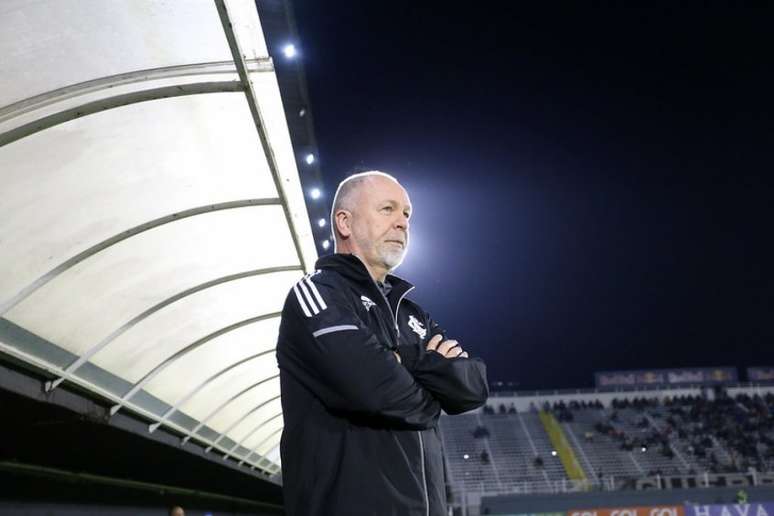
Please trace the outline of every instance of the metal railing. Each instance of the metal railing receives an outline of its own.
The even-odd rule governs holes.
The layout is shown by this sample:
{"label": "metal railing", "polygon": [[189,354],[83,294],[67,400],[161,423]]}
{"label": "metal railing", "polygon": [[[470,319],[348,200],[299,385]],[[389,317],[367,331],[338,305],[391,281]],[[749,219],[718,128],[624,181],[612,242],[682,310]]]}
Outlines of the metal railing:
{"label": "metal railing", "polygon": [[757,472],[741,473],[700,473],[688,475],[652,476],[642,477],[608,476],[601,479],[572,480],[568,479],[548,481],[529,481],[505,483],[500,487],[479,482],[478,486],[461,483],[450,483],[448,487],[453,499],[464,500],[471,494],[475,494],[478,498],[485,496],[520,494],[556,494],[589,491],[643,490],[662,489],[731,487],[774,486],[774,471],[761,473]]}

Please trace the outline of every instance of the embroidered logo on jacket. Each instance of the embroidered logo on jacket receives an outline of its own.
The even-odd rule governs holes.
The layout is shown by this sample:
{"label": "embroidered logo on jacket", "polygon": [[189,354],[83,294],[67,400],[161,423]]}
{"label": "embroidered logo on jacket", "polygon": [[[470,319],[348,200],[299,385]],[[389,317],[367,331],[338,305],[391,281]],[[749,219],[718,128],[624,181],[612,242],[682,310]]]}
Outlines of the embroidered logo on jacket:
{"label": "embroidered logo on jacket", "polygon": [[423,339],[425,338],[427,331],[423,326],[421,322],[412,315],[410,315],[408,324],[411,329]]}
{"label": "embroidered logo on jacket", "polygon": [[375,303],[367,297],[363,295],[362,294],[360,298],[363,304],[363,305],[367,311],[371,311],[369,309],[377,304]]}

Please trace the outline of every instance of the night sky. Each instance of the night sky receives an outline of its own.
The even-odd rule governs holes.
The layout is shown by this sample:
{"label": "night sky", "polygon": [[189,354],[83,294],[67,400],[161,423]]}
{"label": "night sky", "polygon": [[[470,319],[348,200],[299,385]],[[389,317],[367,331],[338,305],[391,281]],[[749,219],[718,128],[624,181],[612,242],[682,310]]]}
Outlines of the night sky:
{"label": "night sky", "polygon": [[774,365],[774,248],[771,225],[774,220],[773,8],[616,8],[546,2],[433,3],[294,0],[294,8],[313,113],[328,207],[338,182],[354,170],[381,169],[395,175],[408,189],[415,207],[408,260],[396,273],[418,285],[413,296],[469,351],[486,359],[490,380],[518,381],[517,389],[592,387],[593,371],[661,367]]}

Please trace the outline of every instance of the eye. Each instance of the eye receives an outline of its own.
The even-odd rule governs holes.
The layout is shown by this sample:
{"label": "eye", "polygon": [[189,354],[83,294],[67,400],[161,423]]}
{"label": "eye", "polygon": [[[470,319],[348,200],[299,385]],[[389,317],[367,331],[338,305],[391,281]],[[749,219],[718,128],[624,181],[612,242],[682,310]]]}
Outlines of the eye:
{"label": "eye", "polygon": [[386,206],[382,208],[382,211],[385,211],[391,213],[393,211],[393,207],[391,206]]}

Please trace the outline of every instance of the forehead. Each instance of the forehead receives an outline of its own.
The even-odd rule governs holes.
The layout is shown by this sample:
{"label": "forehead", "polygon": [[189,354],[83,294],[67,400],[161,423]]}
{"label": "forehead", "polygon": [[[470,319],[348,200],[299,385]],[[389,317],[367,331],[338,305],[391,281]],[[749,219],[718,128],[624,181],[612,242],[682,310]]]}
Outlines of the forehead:
{"label": "forehead", "polygon": [[402,205],[406,205],[410,206],[410,200],[407,192],[400,184],[393,180],[382,176],[372,176],[365,183],[362,189],[362,193],[369,201],[373,202],[392,201]]}

